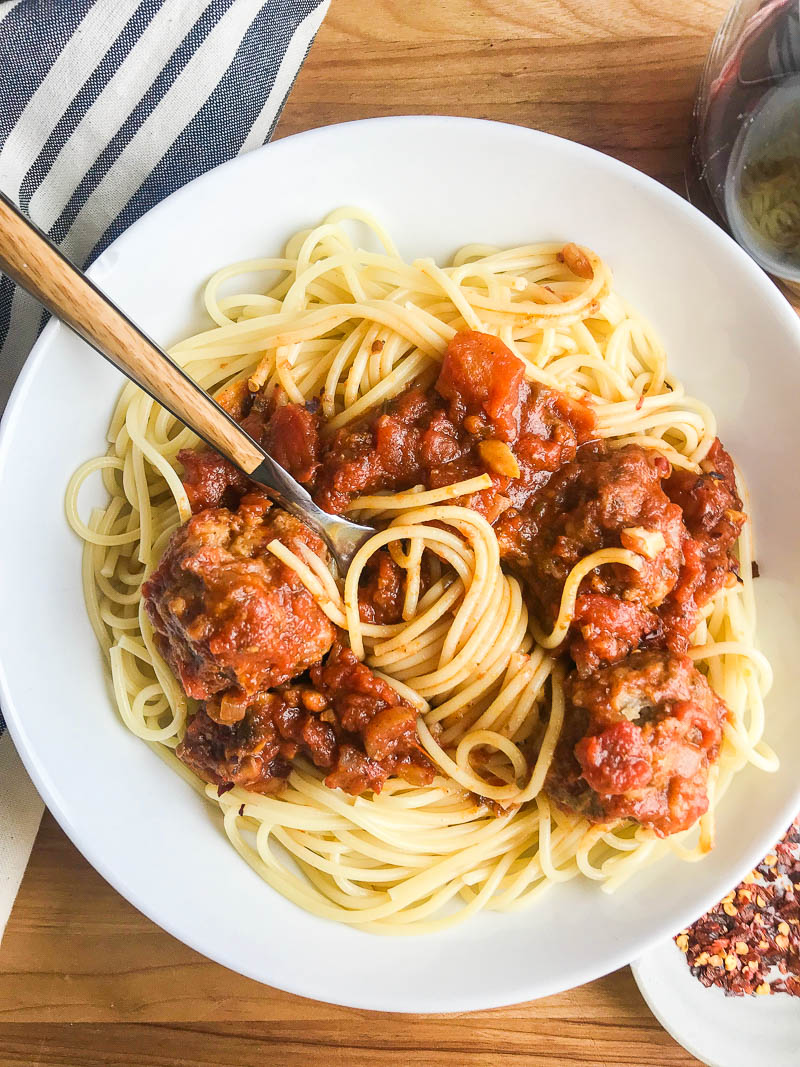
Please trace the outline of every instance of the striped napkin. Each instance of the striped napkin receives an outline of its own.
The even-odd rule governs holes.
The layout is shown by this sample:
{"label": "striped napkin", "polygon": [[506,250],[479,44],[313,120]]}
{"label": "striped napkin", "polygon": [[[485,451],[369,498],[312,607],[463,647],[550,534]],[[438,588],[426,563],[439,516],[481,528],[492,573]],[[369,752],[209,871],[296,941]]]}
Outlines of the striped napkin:
{"label": "striped napkin", "polygon": [[[86,266],[133,221],[178,187],[217,164],[268,141],[283,104],[328,7],[327,0],[59,0],[0,0],[0,188],[52,236],[71,259]],[[0,711],[0,939],[30,853],[43,807],[14,750]],[[41,307],[0,274],[0,415],[18,372],[45,321]]]}

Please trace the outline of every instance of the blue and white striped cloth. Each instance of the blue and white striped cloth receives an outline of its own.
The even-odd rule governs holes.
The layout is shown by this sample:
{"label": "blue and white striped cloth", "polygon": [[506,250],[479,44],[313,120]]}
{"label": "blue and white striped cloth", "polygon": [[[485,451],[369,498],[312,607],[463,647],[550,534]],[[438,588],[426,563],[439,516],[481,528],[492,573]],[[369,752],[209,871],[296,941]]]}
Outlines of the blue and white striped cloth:
{"label": "blue and white striped cloth", "polygon": [[[52,236],[71,259],[86,266],[128,225],[178,187],[217,164],[268,141],[283,104],[328,7],[327,0],[9,0],[0,0],[0,188]],[[0,934],[1,938],[41,818],[42,804],[14,752],[0,712]],[[44,323],[42,308],[0,274],[0,415],[19,370]]]}

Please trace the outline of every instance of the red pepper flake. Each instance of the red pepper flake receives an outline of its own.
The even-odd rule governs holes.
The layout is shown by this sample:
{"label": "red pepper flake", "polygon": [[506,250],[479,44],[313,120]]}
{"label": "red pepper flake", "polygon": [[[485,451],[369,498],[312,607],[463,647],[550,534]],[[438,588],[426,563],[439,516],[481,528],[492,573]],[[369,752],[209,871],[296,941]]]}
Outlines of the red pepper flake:
{"label": "red pepper flake", "polygon": [[244,815],[244,812],[245,806],[243,802],[240,806],[238,813],[240,817]]}
{"label": "red pepper flake", "polygon": [[234,788],[234,782],[226,782],[219,785],[217,792],[219,798],[226,793]]}
{"label": "red pepper flake", "polygon": [[736,889],[675,939],[693,973],[703,985],[720,987],[729,995],[760,995],[782,993],[800,997],[800,816],[778,844]]}
{"label": "red pepper flake", "polygon": [[635,409],[637,411],[641,410],[644,402],[644,396],[640,395],[636,404]]}
{"label": "red pepper flake", "polygon": [[757,561],[753,560],[751,563],[751,570],[753,579],[759,578],[760,574],[760,570]]}

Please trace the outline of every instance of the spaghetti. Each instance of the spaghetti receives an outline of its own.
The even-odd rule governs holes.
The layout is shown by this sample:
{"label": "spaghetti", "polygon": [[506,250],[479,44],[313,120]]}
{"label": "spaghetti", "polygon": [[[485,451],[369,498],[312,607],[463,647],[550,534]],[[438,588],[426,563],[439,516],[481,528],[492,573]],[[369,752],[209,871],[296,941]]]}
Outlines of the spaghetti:
{"label": "spaghetti", "polygon": [[[194,435],[130,383],[122,391],[109,428],[109,454],[86,463],[74,474],[67,492],[67,518],[84,541],[83,576],[88,613],[110,669],[116,703],[123,721],[217,805],[233,847],[272,887],[310,912],[379,933],[419,933],[445,928],[485,908],[505,911],[525,907],[550,885],[581,875],[611,890],[665,851],[696,861],[712,846],[713,812],[737,771],[749,762],[771,771],[778,761],[762,739],[769,666],[756,648],[749,525],[738,540],[741,581],[720,589],[704,607],[691,639],[690,656],[728,708],[721,751],[709,779],[710,808],[695,827],[662,839],[629,819],[598,824],[553,802],[545,787],[565,717],[565,669],[558,650],[572,623],[580,583],[603,568],[634,575],[648,565],[645,548],[603,548],[579,560],[565,581],[550,631],[530,614],[523,580],[502,565],[495,525],[467,503],[493,483],[488,472],[442,486],[362,494],[349,501],[349,515],[378,526],[340,582],[310,547],[272,539],[267,550],[293,572],[330,622],[348,635],[350,648],[418,712],[418,740],[438,773],[429,785],[389,777],[381,792],[356,796],[323,785],[323,773],[303,758],[295,760],[285,790],[275,796],[202,784],[174,756],[193,708],[160,653],[140,592],[178,525],[191,518],[190,502],[176,468],[178,451],[198,445]],[[296,405],[318,397],[327,433],[347,428],[412,385],[430,386],[454,337],[463,329],[493,334],[522,362],[526,381],[592,405],[599,438],[616,449],[635,445],[662,455],[675,470],[700,473],[717,434],[714,415],[672,376],[654,330],[616,294],[608,267],[590,251],[548,242],[503,251],[477,244],[463,248],[445,269],[426,259],[406,263],[380,225],[358,209],[343,209],[290,239],[282,257],[250,261],[219,271],[205,287],[205,306],[215,326],[178,344],[170,354],[208,391],[230,396],[245,377],[252,392],[279,390]],[[405,577],[400,621],[365,622],[359,609],[359,584],[371,559],[386,551]],[[110,499],[84,523],[77,510],[80,485],[99,472]],[[229,292],[232,278],[256,273],[264,279],[263,292]],[[352,226],[367,228],[373,251],[351,238]]]}

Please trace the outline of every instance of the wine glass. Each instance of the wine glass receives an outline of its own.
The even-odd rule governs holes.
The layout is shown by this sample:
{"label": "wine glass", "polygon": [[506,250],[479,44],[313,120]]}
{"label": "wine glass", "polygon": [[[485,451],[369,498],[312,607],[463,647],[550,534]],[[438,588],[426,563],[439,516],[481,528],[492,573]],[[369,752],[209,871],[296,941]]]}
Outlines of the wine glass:
{"label": "wine glass", "polygon": [[800,296],[800,0],[736,0],[717,34],[702,73],[694,113],[694,126],[686,189],[692,201],[727,227],[734,237],[763,268]]}

